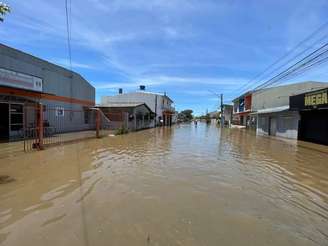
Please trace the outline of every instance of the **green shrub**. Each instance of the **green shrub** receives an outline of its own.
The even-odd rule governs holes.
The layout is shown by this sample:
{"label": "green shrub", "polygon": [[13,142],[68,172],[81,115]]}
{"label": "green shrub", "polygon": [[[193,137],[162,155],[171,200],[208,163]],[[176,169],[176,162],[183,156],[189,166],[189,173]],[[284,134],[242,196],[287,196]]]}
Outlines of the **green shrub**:
{"label": "green shrub", "polygon": [[120,135],[127,134],[128,133],[128,129],[127,129],[123,126],[122,126],[115,131],[115,135]]}

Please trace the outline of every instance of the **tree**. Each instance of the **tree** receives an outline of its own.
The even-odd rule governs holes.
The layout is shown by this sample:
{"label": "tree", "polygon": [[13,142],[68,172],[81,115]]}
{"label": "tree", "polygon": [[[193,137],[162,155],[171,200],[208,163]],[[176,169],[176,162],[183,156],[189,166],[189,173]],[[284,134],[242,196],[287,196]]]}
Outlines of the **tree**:
{"label": "tree", "polygon": [[193,114],[192,116],[193,110],[188,109],[186,110],[181,111],[178,115],[178,120],[181,121],[191,121],[193,118]]}
{"label": "tree", "polygon": [[5,15],[10,12],[10,8],[7,4],[0,2],[0,21],[3,22],[4,20],[4,15]]}

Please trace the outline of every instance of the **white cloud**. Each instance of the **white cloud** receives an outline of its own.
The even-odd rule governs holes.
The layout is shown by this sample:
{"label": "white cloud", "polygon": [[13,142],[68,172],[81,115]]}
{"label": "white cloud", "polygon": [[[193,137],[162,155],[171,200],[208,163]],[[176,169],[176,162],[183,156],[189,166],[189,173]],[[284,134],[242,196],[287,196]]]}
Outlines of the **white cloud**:
{"label": "white cloud", "polygon": [[241,78],[228,78],[206,77],[187,77],[167,76],[163,75],[161,76],[149,77],[144,78],[140,78],[139,81],[153,81],[159,84],[165,84],[180,85],[193,84],[214,85],[241,85],[239,84],[244,83],[248,80]]}
{"label": "white cloud", "polygon": [[[72,67],[74,68],[91,69],[98,69],[94,66],[89,64],[81,63],[73,61],[72,62]],[[69,60],[67,59],[63,59],[59,58],[61,59],[53,59],[53,61],[56,65],[57,64],[61,66],[68,67],[70,66]]]}
{"label": "white cloud", "polygon": [[140,84],[148,86],[154,85],[158,85],[157,83],[149,82],[116,82],[112,81],[114,82],[97,82],[96,88],[99,89],[116,89],[120,88],[127,89],[133,89],[137,90]]}
{"label": "white cloud", "polygon": [[[246,30],[236,28],[243,24],[236,14],[240,15],[241,7],[235,7],[243,4],[227,1],[168,0],[87,0],[83,3],[72,1],[72,49],[81,49],[86,53],[90,53],[99,59],[98,65],[88,64],[88,60],[76,60],[73,53],[73,68],[96,69],[100,67],[121,76],[118,81],[123,79],[128,82],[120,83],[114,81],[106,83],[106,77],[98,79],[104,82],[94,83],[99,89],[121,88],[137,88],[139,84],[158,86],[164,85],[173,86],[203,85],[229,87],[238,86],[249,80],[238,77],[238,69],[249,73],[257,69],[262,69],[263,64],[276,56],[265,49],[273,45],[279,48],[284,48],[286,44],[271,40],[273,35],[266,36],[265,32],[260,33],[255,25]],[[41,41],[44,46],[49,44],[49,50],[55,51],[60,46],[66,51],[66,29],[64,1],[50,1],[36,0],[26,1],[12,0],[12,12],[8,17],[4,26],[5,30],[0,30],[2,38],[9,43],[23,43],[37,50]],[[300,4],[288,21],[286,37],[280,38],[288,43],[286,38],[299,40],[308,29],[312,29],[321,20],[308,5]],[[269,19],[271,13],[262,14],[262,18],[277,24],[272,24],[280,27],[280,20]],[[54,62],[67,66],[67,60],[62,59]],[[212,75],[221,72],[224,72],[219,78]],[[310,17],[301,18],[304,14],[309,12]],[[264,11],[256,11],[255,16],[260,15]],[[236,70],[230,78],[228,74],[232,70]],[[249,17],[251,22],[259,19]],[[265,42],[257,44],[254,39]],[[195,72],[193,77],[189,71]],[[228,72],[221,68],[228,68]],[[318,1],[322,4],[326,1]],[[277,37],[282,36],[278,32]],[[263,4],[260,10],[264,9]],[[258,61],[259,56],[262,60]]]}
{"label": "white cloud", "polygon": [[[245,79],[235,78],[237,79],[231,78],[215,78],[201,77],[197,78],[193,77],[185,77],[163,76],[156,77],[140,78],[135,78],[133,82],[113,82],[115,81],[109,82],[97,82],[96,89],[115,89],[120,88],[131,89],[135,88],[136,90],[140,85],[153,86],[158,86],[162,85],[171,86],[205,85],[214,86],[221,86],[226,89],[227,88],[235,86],[245,82]],[[200,90],[194,89],[196,90],[185,90],[181,93],[192,95],[207,95],[214,94],[207,90]]]}

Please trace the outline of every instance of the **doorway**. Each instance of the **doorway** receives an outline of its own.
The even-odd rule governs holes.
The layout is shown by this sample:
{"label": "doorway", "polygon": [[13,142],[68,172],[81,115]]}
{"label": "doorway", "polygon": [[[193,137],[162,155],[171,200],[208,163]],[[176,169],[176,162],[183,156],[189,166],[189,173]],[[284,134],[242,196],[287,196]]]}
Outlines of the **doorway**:
{"label": "doorway", "polygon": [[269,135],[272,136],[276,136],[276,132],[277,126],[276,118],[274,117],[269,117]]}
{"label": "doorway", "polygon": [[0,140],[8,140],[9,138],[9,104],[7,103],[0,103]]}
{"label": "doorway", "polygon": [[328,110],[312,110],[310,111],[305,111],[301,112],[301,118],[299,130],[299,139],[301,140],[308,141],[321,144],[328,145]]}

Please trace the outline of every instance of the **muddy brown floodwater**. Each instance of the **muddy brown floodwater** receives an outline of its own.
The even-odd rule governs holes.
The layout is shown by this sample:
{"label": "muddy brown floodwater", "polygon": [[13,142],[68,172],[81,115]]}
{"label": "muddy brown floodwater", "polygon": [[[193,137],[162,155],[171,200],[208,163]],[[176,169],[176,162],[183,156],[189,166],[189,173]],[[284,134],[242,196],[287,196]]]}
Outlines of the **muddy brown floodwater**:
{"label": "muddy brown floodwater", "polygon": [[197,128],[193,125],[182,125],[169,128],[152,129],[120,136],[91,140],[49,148],[43,151],[21,154],[9,155],[0,159],[0,175],[7,175],[15,180],[0,185],[0,245],[12,246],[93,245],[229,245],[328,245],[328,147],[299,142],[286,141],[256,136],[251,132],[235,129],[226,129],[222,131],[214,125],[199,124]]}

